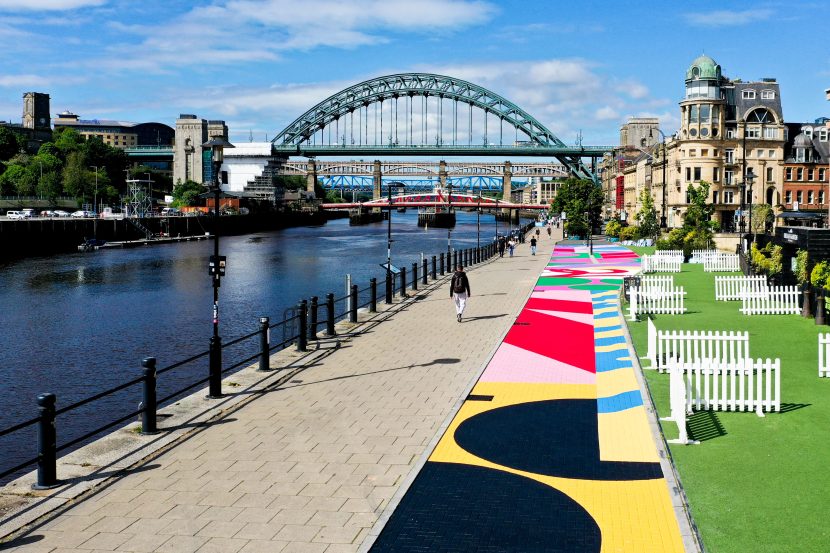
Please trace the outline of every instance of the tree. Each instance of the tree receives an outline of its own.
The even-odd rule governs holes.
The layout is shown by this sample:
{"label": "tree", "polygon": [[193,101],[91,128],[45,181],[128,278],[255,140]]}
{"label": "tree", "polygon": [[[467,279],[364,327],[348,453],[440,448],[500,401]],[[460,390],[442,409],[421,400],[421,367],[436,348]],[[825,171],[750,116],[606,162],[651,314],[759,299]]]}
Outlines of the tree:
{"label": "tree", "polygon": [[63,186],[64,190],[67,194],[76,198],[82,200],[87,196],[88,178],[88,171],[83,153],[76,151],[71,151],[67,157],[66,164],[63,169]]}
{"label": "tree", "polygon": [[26,166],[19,164],[9,164],[6,170],[0,177],[0,189],[3,195],[33,195],[35,188],[35,181],[31,173]]}
{"label": "tree", "polygon": [[657,214],[651,194],[643,190],[640,198],[642,207],[637,214],[636,218],[639,228],[640,235],[644,237],[657,237],[660,231]]}
{"label": "tree", "polygon": [[24,142],[23,138],[17,133],[6,127],[0,127],[0,160],[8,160],[18,154],[22,149]]}
{"label": "tree", "polygon": [[766,231],[767,225],[774,221],[774,213],[772,207],[767,204],[754,204],[752,207],[752,221],[749,231],[754,234],[764,234]]}
{"label": "tree", "polygon": [[567,217],[567,227],[570,234],[577,235],[585,235],[588,229],[584,213],[589,211],[591,220],[594,224],[600,220],[602,204],[604,199],[602,190],[591,181],[570,177],[563,182],[551,204],[553,213],[565,212]]}
{"label": "tree", "polygon": [[194,206],[198,201],[198,196],[205,192],[205,187],[191,180],[187,180],[186,182],[182,183],[179,181],[173,189],[173,193],[172,193],[174,200],[172,204],[173,207]]}

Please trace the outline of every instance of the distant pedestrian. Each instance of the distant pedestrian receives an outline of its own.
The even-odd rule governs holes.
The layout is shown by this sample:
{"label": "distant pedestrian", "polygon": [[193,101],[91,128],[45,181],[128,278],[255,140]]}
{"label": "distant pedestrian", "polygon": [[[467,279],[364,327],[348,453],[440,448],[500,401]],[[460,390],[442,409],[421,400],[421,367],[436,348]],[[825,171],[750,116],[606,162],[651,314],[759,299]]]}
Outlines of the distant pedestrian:
{"label": "distant pedestrian", "polygon": [[499,256],[503,258],[504,254],[506,243],[505,239],[503,236],[499,236],[498,240],[498,244]]}
{"label": "distant pedestrian", "polygon": [[507,244],[509,252],[509,256],[513,258],[515,247],[516,247],[516,243],[515,239],[511,236],[511,237]]}
{"label": "distant pedestrian", "polygon": [[534,236],[530,241],[530,246],[531,254],[535,256],[536,254],[537,244],[537,240]]}
{"label": "distant pedestrian", "polygon": [[547,228],[547,233],[550,239],[552,232],[552,230],[550,225],[548,225]]}
{"label": "distant pedestrian", "polygon": [[468,278],[460,263],[456,268],[452,277],[450,291],[450,296],[453,300],[455,305],[457,316],[457,321],[461,322],[464,309],[465,309],[467,300],[470,296],[470,286]]}
{"label": "distant pedestrian", "polygon": [[540,235],[540,229],[537,227],[535,230],[535,234],[538,239]]}

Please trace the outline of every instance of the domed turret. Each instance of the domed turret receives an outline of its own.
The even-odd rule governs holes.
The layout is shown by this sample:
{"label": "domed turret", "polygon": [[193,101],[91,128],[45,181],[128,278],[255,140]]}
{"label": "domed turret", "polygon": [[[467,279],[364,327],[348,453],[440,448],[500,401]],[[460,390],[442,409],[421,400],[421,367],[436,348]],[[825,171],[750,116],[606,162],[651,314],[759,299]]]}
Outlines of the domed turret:
{"label": "domed turret", "polygon": [[721,67],[710,57],[704,54],[695,59],[690,66],[686,73],[686,81],[696,80],[700,79],[720,81],[721,77]]}

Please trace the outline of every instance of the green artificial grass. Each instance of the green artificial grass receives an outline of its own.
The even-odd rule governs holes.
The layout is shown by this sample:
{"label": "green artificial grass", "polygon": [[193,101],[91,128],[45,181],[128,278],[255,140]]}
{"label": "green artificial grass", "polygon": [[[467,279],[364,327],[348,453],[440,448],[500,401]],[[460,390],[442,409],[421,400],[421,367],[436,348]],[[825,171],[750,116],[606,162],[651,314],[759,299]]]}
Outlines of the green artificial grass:
{"label": "green artificial grass", "polygon": [[[830,500],[830,379],[818,377],[817,335],[830,330],[798,315],[745,316],[740,313],[741,302],[714,301],[714,275],[735,273],[704,273],[701,264],[683,264],[681,273],[674,273],[675,284],[685,287],[688,314],[653,316],[657,330],[719,330],[750,331],[750,354],[755,358],[781,358],[782,411],[762,418],[748,412],[700,411],[688,418],[689,438],[700,440],[700,445],[670,445],[671,453],[688,497],[693,517],[708,553],[830,551],[830,528],[827,511]],[[669,375],[648,369],[649,361],[641,359],[645,376],[660,417],[669,415]],[[644,358],[647,348],[647,323],[643,320],[628,324],[638,355]],[[673,422],[660,422],[667,439],[676,438],[679,432]]]}

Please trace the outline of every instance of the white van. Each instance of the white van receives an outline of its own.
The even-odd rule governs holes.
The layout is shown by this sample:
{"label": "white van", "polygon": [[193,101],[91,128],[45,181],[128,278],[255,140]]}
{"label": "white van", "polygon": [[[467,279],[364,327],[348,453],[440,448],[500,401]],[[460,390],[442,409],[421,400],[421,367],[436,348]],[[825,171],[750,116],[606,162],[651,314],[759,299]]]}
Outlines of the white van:
{"label": "white van", "polygon": [[9,219],[23,219],[24,217],[22,212],[20,211],[15,211],[11,210],[6,212],[6,217]]}
{"label": "white van", "polygon": [[166,207],[161,210],[161,216],[164,217],[175,216],[179,216],[181,213],[179,209],[170,207]]}

